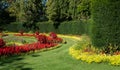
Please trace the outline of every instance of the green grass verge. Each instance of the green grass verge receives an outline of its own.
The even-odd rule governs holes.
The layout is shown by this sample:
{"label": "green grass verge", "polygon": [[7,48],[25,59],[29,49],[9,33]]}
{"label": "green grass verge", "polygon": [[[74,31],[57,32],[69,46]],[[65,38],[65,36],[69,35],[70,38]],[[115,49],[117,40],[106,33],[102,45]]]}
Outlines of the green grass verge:
{"label": "green grass verge", "polygon": [[32,54],[19,56],[13,56],[8,58],[2,59],[0,59],[0,70],[120,70],[120,67],[108,65],[107,63],[99,63],[101,64],[94,63],[90,64],[77,60],[73,58],[67,53],[69,53],[69,49],[68,51],[69,47],[70,47],[80,41],[78,41],[78,40],[74,38],[64,37],[64,40],[68,41],[67,42],[67,44],[63,44],[61,47],[51,50],[43,52],[37,52]]}

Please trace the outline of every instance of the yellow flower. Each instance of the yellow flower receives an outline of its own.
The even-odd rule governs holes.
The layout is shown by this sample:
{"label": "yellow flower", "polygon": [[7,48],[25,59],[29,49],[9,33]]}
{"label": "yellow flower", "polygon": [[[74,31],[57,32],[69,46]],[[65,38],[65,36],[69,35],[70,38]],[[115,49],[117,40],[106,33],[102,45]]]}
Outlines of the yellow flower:
{"label": "yellow flower", "polygon": [[82,52],[82,50],[75,50],[74,47],[70,47],[72,48],[69,48],[69,54],[73,56],[75,58],[79,60],[80,60],[90,63],[94,62],[98,63],[103,62],[108,62],[112,65],[120,65],[120,55],[114,55],[110,56],[112,55],[100,54],[92,54],[89,52]]}

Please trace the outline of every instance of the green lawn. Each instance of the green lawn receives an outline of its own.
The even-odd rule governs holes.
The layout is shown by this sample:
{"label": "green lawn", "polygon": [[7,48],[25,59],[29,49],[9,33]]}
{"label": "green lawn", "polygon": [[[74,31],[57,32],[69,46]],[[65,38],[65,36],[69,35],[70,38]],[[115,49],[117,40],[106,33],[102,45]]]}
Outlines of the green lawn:
{"label": "green lawn", "polygon": [[75,59],[71,57],[68,53],[68,49],[77,42],[79,41],[72,38],[65,38],[63,39],[67,41],[67,44],[65,44],[58,48],[52,50],[41,52],[39,52],[27,55],[19,56],[10,57],[5,59],[1,59],[0,62],[0,70],[120,70],[120,67],[118,66],[112,66],[107,63],[101,63],[99,64],[95,63],[89,64]]}

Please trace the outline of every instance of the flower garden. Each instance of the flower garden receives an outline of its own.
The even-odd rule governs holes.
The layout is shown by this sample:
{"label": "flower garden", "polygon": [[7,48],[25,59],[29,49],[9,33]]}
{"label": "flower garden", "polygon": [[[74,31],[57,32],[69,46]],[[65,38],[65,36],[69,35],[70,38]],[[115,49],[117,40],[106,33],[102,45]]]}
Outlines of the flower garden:
{"label": "flower garden", "polygon": [[[120,58],[120,56],[118,52],[113,53],[112,55],[108,54],[105,53],[100,50],[94,47],[88,47],[89,43],[90,45],[90,40],[88,36],[85,35],[81,36],[72,36],[62,35],[58,35],[53,32],[52,32],[48,34],[40,33],[39,34],[33,33],[23,33],[21,36],[21,33],[6,33],[6,35],[4,36],[2,36],[1,40],[0,57],[1,55],[0,63],[1,65],[5,63],[5,64],[11,64],[8,66],[12,68],[10,69],[24,69],[28,67],[21,67],[23,68],[17,66],[29,65],[27,66],[31,69],[33,68],[36,70],[42,69],[42,66],[47,65],[49,66],[44,68],[48,70],[49,70],[49,67],[51,67],[51,69],[57,69],[57,70],[61,69],[61,65],[55,65],[59,67],[54,67],[50,65],[57,64],[61,64],[67,61],[67,65],[65,64],[63,64],[65,68],[69,69],[72,66],[74,66],[73,62],[76,64],[82,65],[82,66],[86,65],[88,67],[92,67],[92,65],[96,65],[99,67],[102,65],[104,68],[104,64],[102,63],[105,63],[106,67],[106,69],[118,69],[120,68],[116,68],[117,65],[118,67],[120,63],[119,56]],[[25,64],[20,64],[18,63],[22,61],[24,61],[21,63],[23,63],[27,61],[30,61],[26,63],[29,63],[33,65]],[[5,65],[5,67],[2,66],[1,70],[2,69],[6,69],[9,67],[6,67],[8,65]],[[40,64],[42,63],[46,63],[41,66],[40,67],[35,64]],[[89,68],[76,68],[79,69],[86,70]],[[58,45],[62,44],[61,47],[58,48],[55,47],[60,46]],[[6,63],[12,60],[13,62],[11,63]],[[13,60],[19,59],[21,60],[16,60],[19,62],[17,62]],[[82,60],[82,62],[78,62],[77,60]],[[83,62],[83,61],[88,63],[89,64],[83,63]],[[37,55],[41,55],[42,53],[42,57]],[[114,66],[116,67],[113,67],[111,67],[112,65]],[[66,42],[63,41],[66,40]],[[45,52],[41,52],[44,51],[46,51]],[[100,65],[100,66],[98,65],[99,63]],[[37,66],[38,68],[38,69],[36,68]],[[54,48],[55,48],[57,49],[53,49]],[[44,50],[49,50],[47,51]],[[39,62],[41,63],[36,63]],[[98,68],[93,68],[96,69]],[[32,54],[32,58],[31,56]],[[73,56],[73,60],[72,58]],[[63,44],[64,43],[66,44]],[[52,61],[53,60],[55,61]],[[66,61],[63,61],[64,60]],[[15,62],[17,63],[14,63]],[[94,64],[95,63],[97,64]],[[32,67],[33,66],[35,67]]]}
{"label": "flower garden", "polygon": [[[22,53],[34,52],[34,51],[43,49],[48,48],[54,47],[61,43],[62,43],[63,39],[58,37],[57,38],[57,34],[53,32],[51,32],[49,36],[47,36],[44,34],[39,34],[39,32],[35,32],[35,34],[22,34],[24,33],[20,31],[20,33],[15,34],[14,33],[12,37],[17,37],[16,39],[14,38],[12,38],[16,40],[20,40],[23,42],[20,43],[19,41],[17,44],[17,41],[14,41],[14,42],[10,44],[11,41],[8,41],[9,37],[9,35],[9,34],[2,37],[4,38],[0,38],[0,56],[5,56],[14,55],[14,54],[18,55]],[[36,41],[37,42],[29,43],[25,43],[25,40],[23,40],[25,39],[21,40],[19,37],[16,36],[25,37],[23,36],[30,38],[31,37],[35,37]],[[9,42],[5,42],[4,40],[5,38],[3,37],[8,37],[8,38],[5,39]]]}
{"label": "flower garden", "polygon": [[0,70],[120,70],[120,0],[0,0]]}

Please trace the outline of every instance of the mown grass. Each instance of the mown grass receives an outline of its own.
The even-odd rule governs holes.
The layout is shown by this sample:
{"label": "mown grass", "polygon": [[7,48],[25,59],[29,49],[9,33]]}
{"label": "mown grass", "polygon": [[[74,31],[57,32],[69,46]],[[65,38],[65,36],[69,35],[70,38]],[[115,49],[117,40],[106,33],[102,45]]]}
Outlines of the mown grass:
{"label": "mown grass", "polygon": [[64,40],[68,41],[67,42],[67,44],[64,44],[60,47],[52,50],[41,52],[39,52],[27,55],[26,54],[21,56],[14,56],[3,59],[4,58],[0,59],[0,70],[120,70],[120,67],[118,66],[113,66],[109,65],[106,63],[99,63],[101,64],[94,63],[90,64],[77,60],[73,58],[67,53],[69,53],[69,49],[68,51],[69,47],[70,47],[78,42],[79,41],[73,38],[64,37]]}

